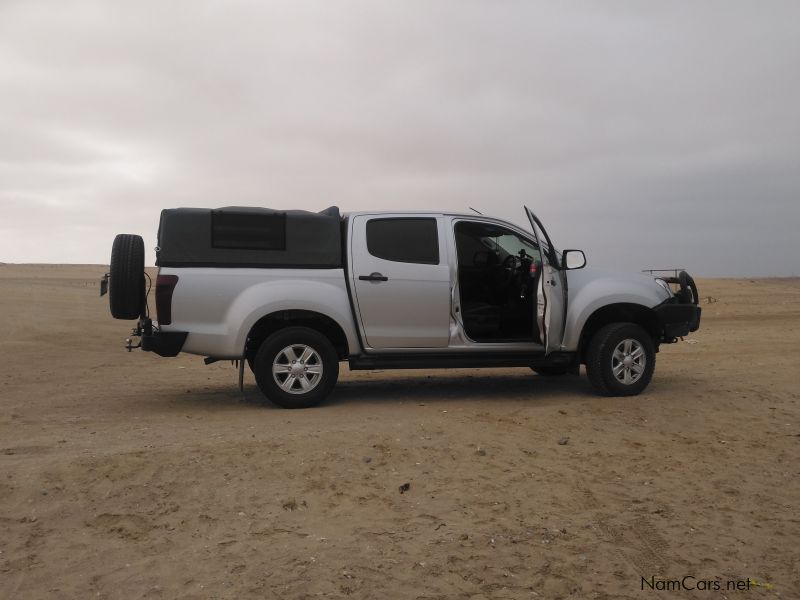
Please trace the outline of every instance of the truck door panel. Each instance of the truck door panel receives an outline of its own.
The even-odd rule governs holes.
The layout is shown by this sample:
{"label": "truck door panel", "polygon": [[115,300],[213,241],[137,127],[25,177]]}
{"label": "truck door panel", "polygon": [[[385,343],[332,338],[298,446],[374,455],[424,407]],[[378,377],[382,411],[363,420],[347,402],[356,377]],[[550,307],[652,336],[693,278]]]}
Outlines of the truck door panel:
{"label": "truck door panel", "polygon": [[450,271],[445,250],[443,228],[445,224],[441,217],[396,215],[360,215],[354,218],[351,241],[351,275],[357,308],[367,345],[376,350],[399,348],[446,348],[449,340],[450,322]]}

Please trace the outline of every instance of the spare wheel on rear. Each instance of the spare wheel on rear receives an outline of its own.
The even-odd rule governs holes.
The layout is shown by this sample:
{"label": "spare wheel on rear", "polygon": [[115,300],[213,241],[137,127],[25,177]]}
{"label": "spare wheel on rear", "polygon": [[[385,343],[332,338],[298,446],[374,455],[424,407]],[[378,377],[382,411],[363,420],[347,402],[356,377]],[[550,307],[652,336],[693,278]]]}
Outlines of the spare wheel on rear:
{"label": "spare wheel on rear", "polygon": [[110,267],[109,294],[110,309],[113,317],[117,319],[132,320],[144,315],[145,311],[144,243],[141,236],[129,234],[120,234],[115,237],[112,248]]}

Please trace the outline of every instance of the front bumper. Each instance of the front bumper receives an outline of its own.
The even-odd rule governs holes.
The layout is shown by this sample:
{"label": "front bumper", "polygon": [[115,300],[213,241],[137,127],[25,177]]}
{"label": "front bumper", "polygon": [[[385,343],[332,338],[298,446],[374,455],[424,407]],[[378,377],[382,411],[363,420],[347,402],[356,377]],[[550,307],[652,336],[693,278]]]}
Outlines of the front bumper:
{"label": "front bumper", "polygon": [[687,335],[691,332],[698,330],[701,316],[701,308],[694,304],[683,304],[669,301],[654,308],[658,320],[662,341],[667,342],[675,341],[679,337]]}
{"label": "front bumper", "polygon": [[151,333],[142,332],[141,343],[141,350],[146,351],[153,352],[163,357],[174,357],[180,353],[188,335],[188,332],[172,331],[166,332],[160,331],[154,328]]}

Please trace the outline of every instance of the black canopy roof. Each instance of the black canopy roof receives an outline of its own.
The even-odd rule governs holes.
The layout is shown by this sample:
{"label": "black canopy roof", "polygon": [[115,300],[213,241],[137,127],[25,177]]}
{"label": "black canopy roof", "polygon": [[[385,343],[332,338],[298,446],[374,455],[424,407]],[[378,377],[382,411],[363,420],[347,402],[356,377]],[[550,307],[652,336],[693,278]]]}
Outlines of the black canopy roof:
{"label": "black canopy roof", "polygon": [[331,207],[318,213],[298,210],[281,211],[267,208],[243,207],[227,207],[216,209],[188,208],[165,209],[161,211],[156,265],[164,267],[229,267],[306,268],[341,268],[342,258],[341,230],[342,222],[338,207]]}

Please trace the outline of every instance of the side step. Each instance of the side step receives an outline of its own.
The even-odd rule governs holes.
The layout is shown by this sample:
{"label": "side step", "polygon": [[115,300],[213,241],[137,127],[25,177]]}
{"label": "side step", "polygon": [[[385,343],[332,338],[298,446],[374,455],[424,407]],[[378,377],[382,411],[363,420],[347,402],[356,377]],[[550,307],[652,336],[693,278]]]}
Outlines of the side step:
{"label": "side step", "polygon": [[358,355],[349,357],[348,361],[350,370],[397,369],[471,368],[554,366],[567,366],[575,364],[577,359],[577,354],[568,352],[556,352],[546,355],[542,352],[532,353],[528,352],[522,353],[477,353],[473,352],[465,353],[450,353],[410,354],[380,354]]}

